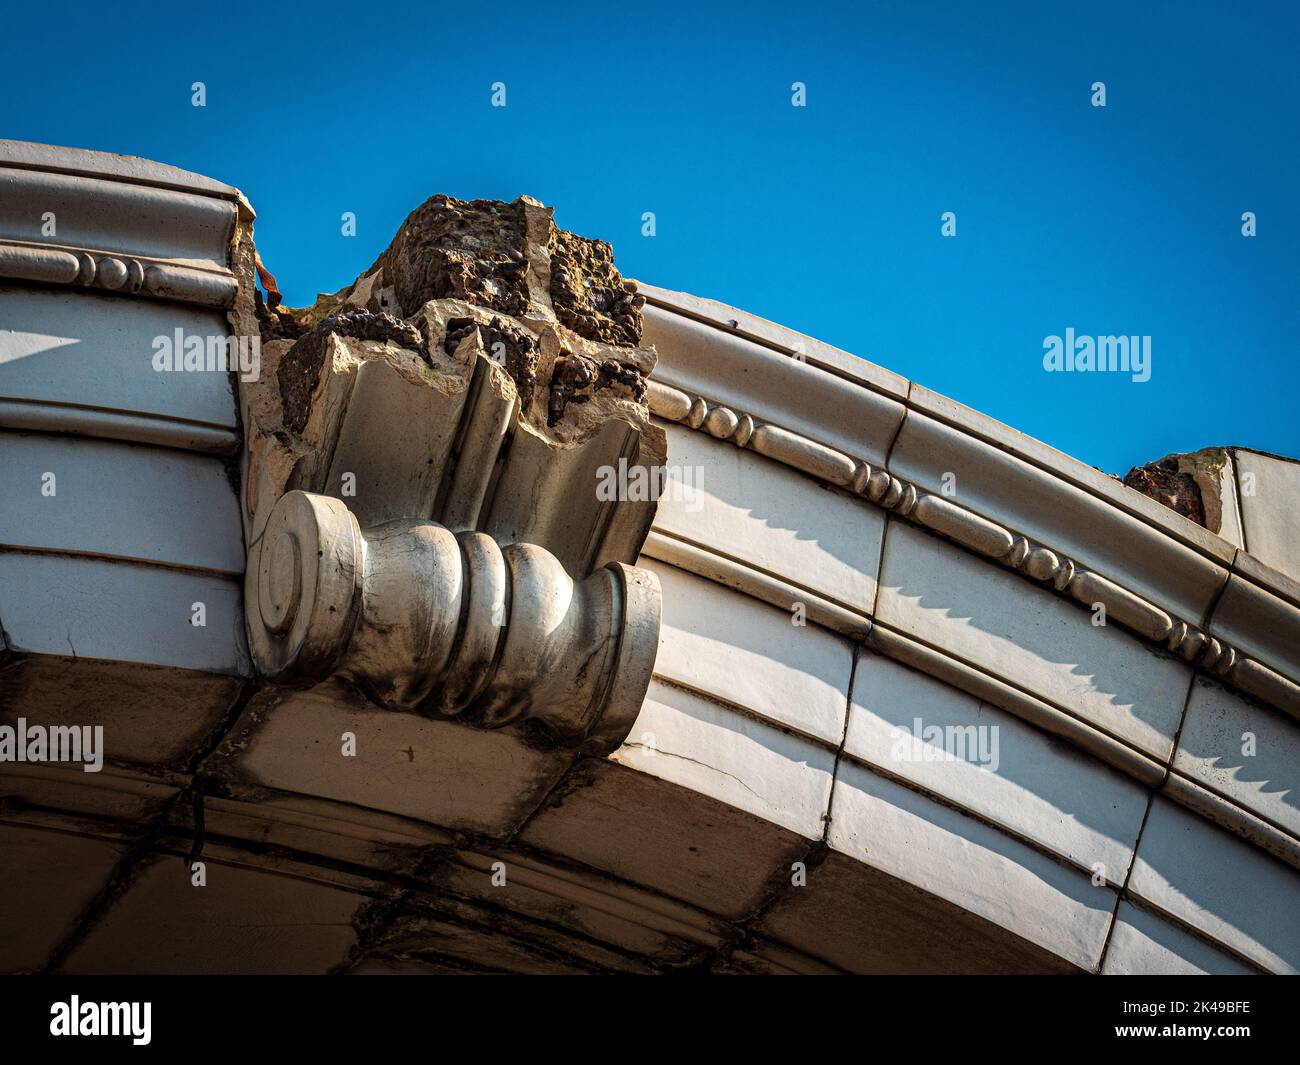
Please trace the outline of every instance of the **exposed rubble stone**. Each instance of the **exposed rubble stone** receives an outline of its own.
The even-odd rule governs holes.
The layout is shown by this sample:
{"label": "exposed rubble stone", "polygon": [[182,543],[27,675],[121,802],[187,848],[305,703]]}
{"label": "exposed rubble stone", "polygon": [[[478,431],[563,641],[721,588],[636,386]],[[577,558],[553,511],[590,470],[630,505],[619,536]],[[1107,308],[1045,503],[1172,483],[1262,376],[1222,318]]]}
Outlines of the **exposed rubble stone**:
{"label": "exposed rubble stone", "polygon": [[321,295],[311,307],[298,309],[282,307],[278,304],[279,293],[269,294],[270,303],[263,300],[261,292],[256,292],[255,297],[255,311],[257,323],[263,344],[279,339],[299,339],[316,324],[332,315],[346,310],[346,304],[336,297]]}
{"label": "exposed rubble stone", "polygon": [[1122,479],[1124,484],[1137,490],[1213,532],[1220,532],[1222,524],[1221,475],[1229,456],[1225,448],[1206,448],[1190,453],[1168,455],[1158,461],[1133,468]]}
{"label": "exposed rubble stone", "polygon": [[1176,457],[1168,457],[1157,462],[1134,468],[1125,475],[1123,483],[1158,501],[1165,506],[1201,525],[1205,526],[1205,518],[1200,489],[1191,475],[1179,472]]}
{"label": "exposed rubble stone", "polygon": [[523,329],[512,326],[495,316],[486,324],[462,317],[448,320],[443,349],[450,355],[454,354],[463,339],[476,332],[485,353],[505,369],[516,385],[524,409],[530,404],[537,382],[537,375],[540,353],[536,339]]}
{"label": "exposed rubble stone", "polygon": [[551,275],[550,294],[555,313],[560,322],[580,336],[606,344],[634,346],[640,342],[643,326],[641,308],[646,300],[637,293],[633,282],[623,280],[614,265],[611,245],[603,241],[584,238],[555,228],[550,240]]}
{"label": "exposed rubble stone", "polygon": [[[655,363],[654,349],[641,346],[643,297],[617,273],[610,244],[558,230],[550,209],[525,195],[509,203],[434,195],[409,215],[385,252],[349,286],[333,294],[320,294],[310,307],[292,308],[278,305],[275,280],[263,267],[259,274],[268,296],[250,301],[279,389],[278,403],[283,430],[297,436],[311,421],[331,334],[410,349],[435,373],[425,384],[439,389],[438,381],[460,380],[480,356],[497,366],[519,396],[519,421],[562,447],[582,443],[610,419],[646,418],[647,378]],[[370,353],[355,349],[365,359],[381,353],[372,343]]]}
{"label": "exposed rubble stone", "polygon": [[441,194],[432,197],[408,216],[389,247],[363,276],[381,275],[376,279],[375,298],[383,302],[382,290],[391,287],[402,313],[410,315],[432,299],[457,299],[517,317],[526,313],[528,302],[525,207],[521,199],[509,204],[490,200],[461,201]]}
{"label": "exposed rubble stone", "polygon": [[548,407],[548,426],[553,426],[562,418],[568,403],[586,403],[599,391],[609,389],[638,402],[643,401],[647,388],[647,381],[636,368],[609,358],[599,362],[581,355],[566,353],[556,360],[551,380]]}
{"label": "exposed rubble stone", "polygon": [[414,316],[430,300],[454,299],[514,316],[523,316],[529,308],[526,208],[524,197],[511,203],[487,200],[461,201],[439,193],[411,212],[381,257],[351,285],[335,294],[320,294],[310,307],[290,308],[279,305],[279,293],[269,290],[266,303],[258,293],[256,309],[263,343],[274,339],[297,339],[325,319],[351,309],[366,309],[379,314]]}
{"label": "exposed rubble stone", "polygon": [[335,334],[361,340],[389,342],[418,353],[428,362],[423,334],[415,326],[387,314],[376,314],[363,309],[331,315],[304,332],[280,360],[277,371],[285,426],[294,432],[301,432],[308,419],[312,395],[318,383],[329,336]]}

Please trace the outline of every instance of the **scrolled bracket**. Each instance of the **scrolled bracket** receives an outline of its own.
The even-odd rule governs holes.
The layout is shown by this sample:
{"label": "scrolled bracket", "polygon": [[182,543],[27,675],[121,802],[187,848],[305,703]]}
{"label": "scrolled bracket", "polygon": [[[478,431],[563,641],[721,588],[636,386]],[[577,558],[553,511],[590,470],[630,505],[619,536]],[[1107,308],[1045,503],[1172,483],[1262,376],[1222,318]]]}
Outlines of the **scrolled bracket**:
{"label": "scrolled bracket", "polygon": [[441,716],[456,716],[488,729],[530,717],[543,723],[557,743],[598,753],[614,749],[628,733],[646,694],[658,644],[661,604],[658,580],[652,573],[614,561],[575,583],[555,555],[535,544],[500,545],[484,532],[454,533],[436,522],[398,519],[363,530],[341,500],[293,490],[278,499],[262,536],[250,552],[245,600],[252,653],[263,676],[280,684],[313,683],[334,675],[352,681],[381,705]]}

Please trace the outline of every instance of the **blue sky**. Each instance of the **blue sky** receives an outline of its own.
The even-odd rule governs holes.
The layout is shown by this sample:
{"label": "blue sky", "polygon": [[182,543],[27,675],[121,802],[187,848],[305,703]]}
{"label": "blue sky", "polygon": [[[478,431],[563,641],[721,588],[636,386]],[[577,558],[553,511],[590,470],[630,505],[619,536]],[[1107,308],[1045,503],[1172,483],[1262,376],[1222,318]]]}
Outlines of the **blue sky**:
{"label": "blue sky", "polygon": [[[625,275],[724,301],[803,331],[897,371],[1112,473],[1172,451],[1226,443],[1299,456],[1300,160],[1300,11],[1295,4],[778,4],[528,5],[498,2],[477,5],[229,4],[159,8],[53,3],[8,9],[0,42],[0,136],[149,156],[239,185],[258,209],[257,244],[292,305],[343,286],[372,261],[410,210],[431,194],[511,199],[524,191],[554,206],[561,226],[610,240]],[[1137,384],[1124,374],[1044,373],[1043,340],[1070,326],[1080,335],[1150,335],[1152,379]],[[942,212],[957,214],[957,237],[940,237]],[[1106,82],[1107,107],[1090,106],[1092,82]],[[1258,236],[1241,236],[1242,212],[1256,212]],[[340,235],[342,212],[357,213],[357,236]],[[807,84],[807,107],[790,106],[794,81]],[[206,83],[207,107],[191,106],[192,82]],[[506,83],[507,107],[491,107],[491,85]],[[640,235],[644,211],[656,214],[656,236]]]}

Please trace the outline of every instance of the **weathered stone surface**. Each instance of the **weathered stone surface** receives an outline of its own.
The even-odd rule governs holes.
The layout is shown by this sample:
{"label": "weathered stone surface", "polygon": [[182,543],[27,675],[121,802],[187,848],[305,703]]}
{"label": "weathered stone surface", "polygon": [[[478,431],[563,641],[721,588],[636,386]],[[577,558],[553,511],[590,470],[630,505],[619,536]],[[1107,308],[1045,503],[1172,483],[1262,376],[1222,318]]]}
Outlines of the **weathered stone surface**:
{"label": "weathered stone surface", "polygon": [[623,281],[614,265],[611,245],[603,241],[586,239],[562,230],[553,229],[550,243],[551,265],[550,294],[557,316],[564,325],[588,339],[616,345],[637,345],[640,341],[643,326],[639,307],[644,306],[644,298],[637,295],[635,283]]}
{"label": "weathered stone surface", "polygon": [[1210,447],[1186,454],[1171,454],[1154,463],[1135,468],[1126,475],[1123,482],[1243,549],[1264,563],[1293,578],[1300,576],[1300,549],[1294,531],[1294,514],[1300,502],[1300,462],[1242,447]]}
{"label": "weathered stone surface", "polygon": [[376,276],[376,290],[393,289],[397,307],[413,310],[434,299],[459,299],[518,317],[524,313],[528,304],[526,245],[527,223],[523,201],[508,204],[487,200],[460,201],[444,195],[434,195],[409,215],[389,247],[363,276]]}
{"label": "weathered stone surface", "polygon": [[839,765],[827,842],[830,848],[880,872],[905,881],[1050,953],[1088,971],[1098,964],[1115,903],[1115,892],[1109,885],[1095,886],[1086,873],[1064,866],[1048,856],[962,812],[847,760]]}
{"label": "weathered stone surface", "polygon": [[577,354],[566,354],[556,360],[549,393],[547,425],[554,426],[563,416],[569,403],[586,403],[602,390],[615,389],[615,393],[637,402],[643,401],[646,393],[646,381],[634,367],[625,366],[611,357],[598,363],[593,359]]}
{"label": "weathered stone surface", "polygon": [[1152,805],[1129,880],[1128,893],[1152,909],[1169,916],[1220,943],[1269,972],[1293,974],[1300,970],[1300,909],[1294,904],[1300,889],[1300,875],[1296,870],[1158,796]]}
{"label": "weathered stone surface", "polygon": [[[0,498],[11,504],[0,508],[0,544],[181,568],[201,569],[237,578],[242,573],[244,556],[235,488],[221,459],[172,448],[140,448],[123,442],[0,431]],[[13,505],[25,500],[36,503],[45,470],[56,474],[56,495],[34,506]]]}
{"label": "weathered stone surface", "polygon": [[450,355],[454,355],[461,342],[473,334],[479,348],[502,365],[518,390],[521,405],[526,409],[530,406],[537,382],[537,372],[540,355],[537,338],[521,328],[510,326],[494,315],[486,325],[471,318],[453,318],[448,321],[443,349]]}
{"label": "weathered stone surface", "polygon": [[230,377],[217,373],[156,372],[152,364],[155,338],[226,333],[225,316],[212,309],[96,294],[81,294],[33,286],[0,285],[0,407],[5,427],[64,432],[224,454],[238,450],[236,407]]}
{"label": "weathered stone surface", "polygon": [[387,251],[349,287],[332,295],[321,295],[311,308],[257,307],[264,341],[286,338],[299,343],[281,364],[281,388],[292,390],[295,409],[322,359],[324,333],[337,332],[360,339],[391,340],[416,351],[423,346],[419,332],[401,337],[390,326],[400,318],[410,319],[429,303],[454,301],[495,313],[485,322],[452,318],[443,342],[450,355],[469,331],[478,330],[484,352],[498,361],[516,383],[525,413],[530,410],[540,365],[538,326],[556,322],[560,341],[556,358],[547,359],[546,425],[555,426],[569,402],[584,402],[596,393],[610,388],[640,404],[649,367],[637,352],[642,333],[641,306],[635,283],[620,278],[609,243],[583,238],[555,227],[550,210],[525,196],[509,204],[485,200],[463,201],[437,194],[407,217]]}
{"label": "weathered stone surface", "polygon": [[649,680],[659,630],[659,589],[654,575],[616,562],[575,583],[555,556],[534,544],[499,545],[490,535],[474,532],[455,533],[433,522],[398,519],[363,531],[341,500],[295,491],[280,498],[263,533],[257,571],[249,570],[247,588],[252,648],[265,678],[278,682],[317,682],[335,674],[350,679],[385,707],[422,709],[495,727],[532,716],[557,742],[606,751],[617,745],[634,719]]}
{"label": "weathered stone surface", "polygon": [[20,714],[33,724],[104,728],[104,754],[107,759],[157,766],[184,766],[227,717],[246,687],[245,679],[192,669],[47,654],[20,655],[0,669],[0,724],[12,725]]}
{"label": "weathered stone surface", "polygon": [[[880,509],[828,490],[783,465],[681,425],[667,424],[670,475],[677,478],[659,504],[654,529],[675,541],[700,545],[714,555],[739,559],[749,568],[787,580],[866,614],[873,608],[884,518]],[[647,542],[646,553],[671,563],[662,543]],[[797,592],[779,606],[790,610]]]}
{"label": "weathered stone surface", "polygon": [[[494,847],[486,851],[459,851],[453,857],[445,854],[428,878],[431,891],[442,898],[474,899],[497,913],[504,902],[515,915],[539,919],[554,928],[566,928],[598,942],[611,945],[622,951],[632,971],[643,971],[642,958],[673,968],[688,967],[735,933],[723,922],[660,893],[635,887],[624,880],[562,861],[540,860],[536,852]],[[507,874],[505,884],[492,883],[493,864],[503,862]],[[479,943],[476,953],[483,959],[492,959],[491,940]]]}
{"label": "weathered stone surface", "polygon": [[424,340],[418,329],[387,314],[375,314],[363,309],[333,315],[315,324],[295,342],[279,361],[277,375],[286,426],[294,432],[301,432],[310,413],[311,399],[317,385],[326,354],[327,339],[331,334],[382,343],[391,342],[400,347],[419,352],[424,348]]}
{"label": "weathered stone surface", "polygon": [[674,567],[648,560],[644,563],[659,577],[664,593],[664,616],[656,674],[668,681],[740,707],[765,720],[829,744],[838,744],[843,735],[853,657],[846,642],[815,626],[795,627],[789,611],[782,611]]}
{"label": "weathered stone surface", "polygon": [[201,971],[231,974],[321,974],[345,962],[357,936],[351,921],[366,896],[286,869],[250,869],[205,857],[207,885],[196,889],[182,858],[169,855],[151,860],[133,879],[57,969],[67,974],[168,974]]}
{"label": "weathered stone surface", "polygon": [[717,799],[814,840],[821,838],[829,805],[835,752],[759,721],[681,687],[653,681],[641,712],[626,741],[612,757],[619,763]]}
{"label": "weathered stone surface", "polygon": [[34,829],[24,826],[0,826],[0,900],[0,972],[9,973],[39,970],[57,946],[72,933],[81,914],[106,883],[126,848],[108,841]]}
{"label": "weathered stone surface", "polygon": [[1295,721],[1276,711],[1256,707],[1221,685],[1199,677],[1192,689],[1174,761],[1174,768],[1214,792],[1231,797],[1234,802],[1300,838],[1300,731]]}
{"label": "weathered stone surface", "polygon": [[[631,568],[652,521],[657,499],[597,492],[601,469],[656,468],[666,456],[662,430],[649,422],[644,381],[654,364],[654,350],[612,346],[592,337],[636,342],[640,322],[605,245],[556,235],[550,212],[534,201],[464,203],[438,195],[413,212],[378,262],[355,285],[304,310],[262,307],[259,314],[266,341],[264,375],[241,386],[247,437],[244,496],[248,557],[245,604],[254,657],[263,676],[280,683],[321,682],[337,670],[385,706],[453,715],[492,728],[534,714],[560,742],[607,750],[618,744],[640,706],[657,642],[658,590],[654,578]],[[547,289],[552,245],[620,295],[565,304],[586,336],[558,322]],[[603,311],[619,314],[622,332],[601,327]]]}
{"label": "weathered stone surface", "polygon": [[744,918],[763,903],[770,878],[807,854],[808,839],[747,812],[670,782],[608,761],[581,759],[521,833],[519,841],[610,872],[728,918]]}
{"label": "weathered stone surface", "polygon": [[1211,946],[1170,922],[1123,899],[1119,905],[1101,971],[1105,975],[1197,975],[1204,974],[1249,975],[1257,971]]}
{"label": "weathered stone surface", "polygon": [[763,932],[852,972],[885,975],[922,974],[1059,974],[1079,972],[1071,963],[960,905],[840,853],[832,853],[808,873],[807,887],[788,890],[764,917],[758,926]]}
{"label": "weathered stone surface", "polygon": [[950,549],[939,539],[910,525],[891,523],[886,534],[877,617],[886,625],[1012,683],[1162,761],[1169,756],[1191,680],[1192,670],[1174,657],[1157,657],[1148,647],[1116,625],[1094,626],[1091,614],[1053,594],[971,554]]}
{"label": "weathered stone surface", "polygon": [[1103,575],[1156,606],[1190,622],[1203,616],[1221,589],[1233,547],[1093,469],[1084,467],[1006,427],[996,433],[984,419],[956,404],[926,400],[937,409],[934,416],[914,410],[907,417],[890,454],[889,472],[932,494],[945,497],[945,482],[956,492],[951,501],[985,519],[1020,534],[1083,567]]}
{"label": "weathered stone surface", "polygon": [[[249,540],[254,540],[261,524],[251,514],[271,504],[293,477],[295,487],[320,491],[321,452],[328,452],[351,400],[358,365],[381,358],[414,384],[447,397],[437,417],[450,427],[460,421],[465,395],[479,378],[515,410],[494,450],[507,451],[510,437],[520,430],[538,435],[552,452],[578,448],[612,421],[624,421],[642,441],[631,457],[635,466],[664,460],[663,433],[648,424],[644,382],[656,363],[653,349],[635,346],[641,331],[614,333],[586,330],[591,336],[610,336],[614,345],[569,329],[557,318],[545,280],[550,270],[548,246],[555,231],[549,210],[525,198],[508,205],[476,200],[472,206],[437,196],[413,214],[380,260],[353,285],[302,310],[258,308],[264,345],[262,380],[244,383],[241,392],[249,454],[244,467]],[[603,247],[606,279],[631,300]],[[456,457],[490,466],[495,454],[479,452]],[[563,243],[564,248],[582,247],[577,237]],[[590,511],[596,499],[577,501]]]}
{"label": "weathered stone surface", "polygon": [[920,788],[1054,854],[1081,869],[1091,871],[1099,862],[1107,879],[1120,885],[1129,864],[1148,800],[1144,790],[1126,777],[992,706],[880,655],[863,654],[858,658],[844,752],[853,759]]}
{"label": "weathered stone surface", "polygon": [[[573,760],[572,752],[558,751],[524,727],[489,732],[465,728],[453,721],[389,712],[339,681],[328,681],[310,690],[285,692],[269,689],[251,702],[224,742],[204,767],[204,774],[237,790],[242,785],[315,796],[494,837],[507,836],[530,813]],[[344,755],[344,733],[355,736],[355,754]]]}
{"label": "weathered stone surface", "polygon": [[[155,665],[233,676],[250,676],[238,581],[197,572],[161,567],[125,565],[117,561],[84,556],[0,551],[0,610],[8,649],[16,653],[63,656]],[[191,623],[196,602],[205,606],[204,626]]]}
{"label": "weathered stone surface", "polygon": [[1300,511],[1300,461],[1239,448],[1234,451],[1243,536],[1241,542],[1246,549],[1265,563],[1300,581],[1300,538],[1297,534],[1297,515]]}

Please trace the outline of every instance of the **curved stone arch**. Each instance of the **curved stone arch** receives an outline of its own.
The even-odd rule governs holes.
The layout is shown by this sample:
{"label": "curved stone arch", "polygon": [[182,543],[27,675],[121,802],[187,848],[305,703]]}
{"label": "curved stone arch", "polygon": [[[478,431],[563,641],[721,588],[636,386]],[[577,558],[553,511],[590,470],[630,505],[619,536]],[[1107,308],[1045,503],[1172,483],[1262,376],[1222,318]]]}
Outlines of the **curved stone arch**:
{"label": "curved stone arch", "polygon": [[[1226,676],[1243,689],[1290,711],[1292,681],[1256,662],[1247,663],[1223,641],[1175,620],[1129,589],[1089,571],[1010,528],[889,474],[886,469],[783,427],[780,415],[764,411],[764,420],[703,396],[727,391],[738,377],[707,381],[712,366],[737,364],[738,311],[714,309],[711,323],[700,329],[700,300],[645,288],[654,304],[691,323],[691,343],[675,345],[679,323],[648,317],[661,360],[650,400],[657,415],[696,434],[780,464],[837,489],[838,495],[865,497],[894,516],[926,529],[929,557],[943,557],[936,535],[1044,587],[1087,604],[1101,598],[1126,628],[1148,640],[1165,638],[1199,669],[1197,673],[1179,666],[1183,696],[1170,706],[1167,745],[1141,743],[1076,707],[1038,691],[1013,671],[993,669],[946,645],[941,630],[922,635],[900,624],[898,610],[880,606],[875,593],[850,604],[829,584],[810,588],[798,565],[777,566],[745,548],[733,528],[710,542],[678,514],[662,515],[645,548],[650,556],[786,610],[798,598],[806,601],[808,617],[903,665],[941,681],[948,698],[958,698],[955,688],[977,707],[1000,707],[1115,767],[1138,786],[1135,796],[1157,791],[1152,823],[1161,828],[1170,820],[1191,831],[1187,813],[1176,814],[1169,801],[1209,819],[1289,865],[1297,865],[1297,822],[1288,806],[1206,770],[1204,753],[1175,748],[1174,738],[1185,722],[1204,721],[1210,700],[1229,704],[1237,721],[1256,722],[1278,731],[1278,746],[1289,751],[1295,740],[1293,715],[1255,706],[1215,684]],[[1204,531],[1175,515],[1150,514],[1152,549],[1157,552],[1184,546],[1160,527],[1171,526],[1186,541],[1206,546],[1232,565],[1232,580],[1247,574],[1283,594],[1274,597],[1285,606],[1290,581],[1227,543],[1214,544]],[[1283,872],[1264,855],[1247,859],[1248,851],[1207,826],[1194,831],[1239,850],[1241,860],[1268,870],[1284,897],[1294,873]],[[753,372],[784,376],[786,392],[796,394],[791,381],[808,373],[807,365],[779,366],[752,342]],[[1149,895],[1137,904],[1122,901],[1123,914],[1148,926],[1141,935],[1122,920],[1124,949],[1148,940],[1153,919],[1139,907],[1153,905]],[[1179,913],[1174,924],[1195,941],[1205,930]],[[710,331],[727,350],[719,359],[708,359]],[[894,436],[878,450],[890,455],[909,411],[899,418]],[[1145,863],[1129,857],[1140,884],[1151,877]],[[749,318],[749,335],[781,331]],[[847,748],[836,766],[837,774],[858,761]],[[988,566],[973,561],[958,564],[956,577]],[[1230,574],[1218,572],[1210,592],[1218,597]],[[762,403],[764,387],[745,377],[745,386]],[[899,775],[886,764],[872,767],[892,779]],[[970,815],[999,822],[986,811],[967,808]],[[1128,873],[1112,881],[1128,893]],[[1142,512],[1150,501],[1135,496],[1134,510]],[[680,437],[670,435],[670,454],[676,454]],[[785,333],[785,352],[795,351],[790,334]],[[1272,768],[1284,768],[1287,759],[1275,756]],[[666,626],[673,628],[670,591]],[[807,531],[815,541],[825,525]],[[1259,617],[1261,631],[1276,622]],[[1111,969],[1128,964],[1116,958]],[[800,353],[817,346],[809,340]],[[709,695],[726,699],[717,688]],[[952,796],[934,795],[949,804]],[[693,394],[677,384],[693,385]]]}
{"label": "curved stone arch", "polygon": [[[147,627],[104,633],[92,663],[28,635],[49,593],[8,581],[0,592],[5,710],[87,707],[111,676],[136,693],[131,714],[116,712],[105,771],[0,763],[0,793],[26,801],[7,807],[0,842],[20,869],[49,854],[41,876],[6,890],[24,924],[3,940],[0,968],[70,971],[225,969],[313,971],[1294,971],[1298,966],[1294,718],[1296,585],[1251,555],[1073,461],[870,363],[731,308],[640,285],[653,353],[627,356],[646,373],[669,464],[705,468],[695,496],[532,521],[520,506],[482,517],[494,484],[527,485],[545,434],[524,437],[512,472],[493,475],[512,392],[483,358],[493,316],[457,308],[472,323],[450,396],[468,412],[462,435],[493,458],[442,483],[375,479],[401,493],[348,506],[322,495],[341,441],[364,459],[364,438],[344,435],[348,411],[364,423],[426,370],[381,342],[343,335],[325,340],[350,373],[338,386],[329,457],[299,474],[246,462],[244,507],[225,484],[222,457],[240,448],[231,393],[217,377],[153,403],[144,377],[134,399],[0,390],[0,424],[38,468],[69,447],[86,472],[104,468],[103,448],[122,448],[153,501],[113,510],[114,482],[78,501],[79,541],[47,523],[6,538],[0,564],[94,566],[139,590],[131,609],[144,620],[174,581],[211,580],[229,591],[232,620],[216,659],[193,662]],[[0,178],[86,196],[103,238],[45,250],[32,234],[0,227],[1,265],[18,284],[0,292],[0,313],[126,316],[193,315],[198,328],[253,329],[251,210],[233,188],[142,161],[6,143]],[[237,616],[241,576],[257,594],[241,605],[252,623],[292,627],[311,568],[295,576],[271,520],[302,502],[329,509],[361,559],[413,537],[483,586],[496,587],[492,536],[531,544],[512,579],[580,604],[573,628],[519,625],[521,653],[549,654],[540,631],[595,653],[624,706],[597,684],[553,723],[511,701],[501,729],[393,707],[424,691],[444,660],[476,691],[473,648],[506,641],[448,586],[432,611],[406,562],[354,570],[351,594],[375,599],[369,620],[324,649],[327,668],[283,687],[254,681]],[[208,493],[191,508],[226,532],[246,523],[251,567],[212,536],[161,538],[178,463],[194,464]],[[174,227],[191,254],[123,234],[113,203],[162,195],[220,226]],[[400,676],[369,668],[404,616],[447,623]],[[176,859],[198,856],[212,866],[204,932],[173,946],[195,899]],[[238,287],[148,289],[146,267],[187,263]],[[196,702],[185,672],[225,693],[195,722],[157,712]],[[665,611],[651,678],[649,597],[657,580]],[[637,455],[621,427],[595,444],[603,458]],[[255,944],[239,929],[251,907],[270,917]],[[1095,596],[1120,625],[1095,629],[1085,608]],[[549,492],[586,474],[578,461],[544,481]],[[78,580],[70,570],[46,579],[58,601]],[[293,932],[306,912],[321,915],[319,936]],[[1254,763],[1234,750],[1246,731],[1260,743]],[[950,467],[963,487],[950,499],[938,481]],[[140,825],[153,826],[149,855],[135,846]],[[244,459],[259,441],[246,409]],[[262,548],[278,578],[260,586]],[[551,299],[529,282],[542,321]],[[632,626],[611,657],[620,617]]]}

